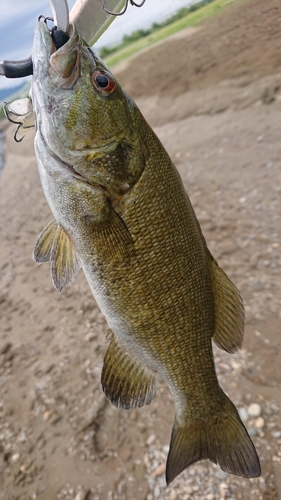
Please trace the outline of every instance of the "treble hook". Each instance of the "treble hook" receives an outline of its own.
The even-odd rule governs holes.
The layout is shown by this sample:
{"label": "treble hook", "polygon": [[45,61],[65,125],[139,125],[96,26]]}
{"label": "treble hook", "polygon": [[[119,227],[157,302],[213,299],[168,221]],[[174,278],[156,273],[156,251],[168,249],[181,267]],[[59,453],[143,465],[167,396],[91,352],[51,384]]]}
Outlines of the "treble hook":
{"label": "treble hook", "polygon": [[8,102],[4,102],[3,109],[5,116],[8,120],[10,122],[14,124],[18,125],[14,134],[14,140],[18,143],[19,143],[24,139],[25,135],[22,138],[18,139],[17,135],[20,129],[27,129],[35,127],[35,125],[32,125],[26,126],[22,124],[24,123],[17,121],[14,120],[9,116],[8,105],[12,103]]}
{"label": "treble hook", "polygon": [[129,3],[133,6],[138,7],[138,8],[143,6],[146,1],[147,0],[142,0],[140,4],[138,4],[133,0],[126,0],[125,6],[124,6],[123,10],[119,12],[115,12],[111,11],[106,7],[105,0],[102,0],[102,5],[104,10],[109,14],[116,16],[119,16],[124,15],[128,7]]}

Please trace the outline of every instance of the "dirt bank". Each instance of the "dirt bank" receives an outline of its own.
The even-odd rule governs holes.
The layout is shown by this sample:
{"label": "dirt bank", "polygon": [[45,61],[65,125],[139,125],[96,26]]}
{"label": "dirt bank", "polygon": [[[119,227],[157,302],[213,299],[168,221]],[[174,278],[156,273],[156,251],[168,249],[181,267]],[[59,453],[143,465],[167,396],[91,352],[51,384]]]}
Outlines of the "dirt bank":
{"label": "dirt bank", "polygon": [[[157,398],[146,408],[127,412],[115,409],[105,399],[100,386],[100,372],[106,347],[105,324],[82,274],[60,294],[52,288],[48,265],[36,266],[31,257],[35,239],[52,216],[42,193],[34,157],[31,133],[18,145],[13,140],[14,127],[10,127],[6,133],[6,162],[0,185],[0,499],[81,500],[152,500],[159,498],[166,500],[239,500],[281,500],[281,307],[281,148],[280,135],[281,41],[280,6],[278,0],[252,0],[234,4],[218,18],[209,22],[191,36],[164,43],[137,58],[119,76],[124,86],[136,99],[177,165],[198,216],[211,251],[242,293],[246,309],[246,331],[243,351],[232,356],[215,349],[215,357],[221,384],[240,410],[259,452],[263,471],[260,479],[248,481],[225,474],[214,465],[202,463],[190,468],[168,487],[164,487],[163,472],[174,414],[173,401],[166,387],[161,382]],[[256,416],[252,414],[251,403],[259,405]]]}

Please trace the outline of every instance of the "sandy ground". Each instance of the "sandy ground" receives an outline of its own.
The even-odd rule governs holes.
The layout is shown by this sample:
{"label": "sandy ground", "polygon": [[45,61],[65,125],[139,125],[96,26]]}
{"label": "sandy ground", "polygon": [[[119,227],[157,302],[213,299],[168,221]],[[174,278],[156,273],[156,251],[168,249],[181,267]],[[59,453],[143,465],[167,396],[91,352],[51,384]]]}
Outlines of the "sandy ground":
{"label": "sandy ground", "polygon": [[[38,266],[32,261],[31,255],[36,238],[51,217],[41,188],[32,146],[32,132],[18,145],[13,140],[14,127],[6,129],[5,166],[0,183],[0,500],[57,500],[152,500],[159,498],[166,500],[239,500],[281,500],[281,207],[281,50],[280,2],[276,0],[235,2],[222,16],[207,23],[192,35],[168,41],[132,60],[129,67],[117,72],[123,85],[137,101],[177,165],[195,209],[211,251],[242,293],[246,310],[246,329],[243,349],[232,357],[215,348],[215,359],[221,384],[240,410],[257,448],[262,464],[262,478],[249,481],[222,473],[217,467],[206,462],[193,466],[166,488],[163,474],[174,414],[173,401],[166,387],[161,382],[157,398],[146,408],[126,412],[116,409],[106,401],[100,386],[100,374],[106,346],[105,324],[82,274],[60,294],[52,287],[48,265]],[[251,403],[257,403],[257,413],[253,415]]]}

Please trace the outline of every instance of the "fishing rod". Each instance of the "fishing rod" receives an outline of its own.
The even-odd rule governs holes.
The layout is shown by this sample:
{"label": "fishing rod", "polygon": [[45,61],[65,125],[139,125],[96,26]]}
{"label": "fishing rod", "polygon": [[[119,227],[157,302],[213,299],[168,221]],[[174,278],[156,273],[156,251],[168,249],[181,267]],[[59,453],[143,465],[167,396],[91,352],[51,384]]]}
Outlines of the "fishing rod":
{"label": "fishing rod", "polygon": [[[31,59],[31,55],[29,58],[17,61],[12,61],[6,60],[0,63],[0,75],[4,76],[7,78],[16,78],[28,76],[32,74],[33,70],[32,57]],[[59,31],[63,33],[67,33],[69,24],[69,12],[67,0],[49,0],[50,5],[52,10],[53,17],[55,25]]]}
{"label": "fishing rod", "polygon": [[[54,23],[51,33],[53,40],[57,49],[64,45],[68,39],[68,34],[69,22],[74,23],[80,35],[90,47],[94,44],[108,27],[116,16],[123,15],[126,11],[129,3],[137,7],[141,7],[146,0],[137,3],[133,0],[77,0],[69,14],[69,12],[67,0],[49,0],[53,16],[52,18],[44,18],[44,16],[40,16],[39,20],[43,17],[45,21],[52,19]],[[6,60],[0,63],[0,76],[4,76],[7,78],[18,78],[32,75],[33,71],[33,65],[31,55],[29,58],[17,61],[12,61]]]}

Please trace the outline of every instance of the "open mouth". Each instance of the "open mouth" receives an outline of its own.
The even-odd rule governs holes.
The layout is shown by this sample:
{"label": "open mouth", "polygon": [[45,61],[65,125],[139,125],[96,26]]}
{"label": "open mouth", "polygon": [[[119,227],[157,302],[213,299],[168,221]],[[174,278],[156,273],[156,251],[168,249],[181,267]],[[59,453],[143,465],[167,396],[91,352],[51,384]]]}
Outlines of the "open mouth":
{"label": "open mouth", "polygon": [[51,53],[49,61],[51,67],[60,78],[61,79],[59,87],[65,89],[71,89],[80,76],[80,61],[81,41],[73,25],[70,23],[68,33],[65,33],[60,30],[53,28],[50,36],[52,45],[51,49]]}
{"label": "open mouth", "polygon": [[[29,76],[33,74],[33,63],[31,55],[29,58],[21,60],[13,61],[6,60],[0,63],[0,75],[9,78],[19,78]],[[52,29],[50,34],[54,44],[54,51],[62,47],[69,39],[69,35],[64,31],[54,26]]]}

